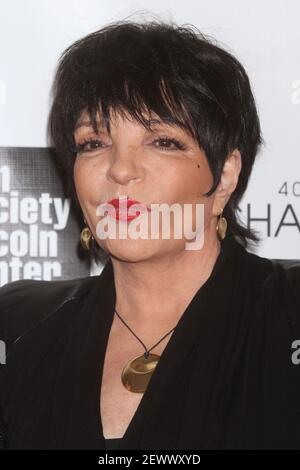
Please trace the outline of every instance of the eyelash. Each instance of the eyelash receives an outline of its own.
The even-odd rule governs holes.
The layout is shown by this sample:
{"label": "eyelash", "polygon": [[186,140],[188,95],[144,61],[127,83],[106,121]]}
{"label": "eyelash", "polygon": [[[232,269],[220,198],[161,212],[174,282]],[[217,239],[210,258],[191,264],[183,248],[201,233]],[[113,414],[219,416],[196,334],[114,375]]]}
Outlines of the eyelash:
{"label": "eyelash", "polygon": [[[169,151],[184,150],[186,149],[185,145],[178,140],[174,138],[172,138],[165,136],[161,136],[159,137],[152,142],[157,142],[162,141],[173,144],[178,148],[174,149],[161,146],[156,147],[164,151]],[[85,148],[87,144],[101,143],[102,141],[98,139],[86,139],[81,143],[77,144],[74,151],[79,154],[86,150],[85,149]],[[94,150],[100,149],[103,147],[100,147],[85,151],[90,152]]]}

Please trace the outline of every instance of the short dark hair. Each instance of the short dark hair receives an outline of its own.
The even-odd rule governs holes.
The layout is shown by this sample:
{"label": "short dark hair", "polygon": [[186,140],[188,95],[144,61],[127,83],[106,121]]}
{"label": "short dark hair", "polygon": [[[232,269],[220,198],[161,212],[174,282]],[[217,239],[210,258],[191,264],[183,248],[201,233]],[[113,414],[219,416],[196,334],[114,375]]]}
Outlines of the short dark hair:
{"label": "short dark hair", "polygon": [[140,22],[121,20],[110,24],[76,41],[65,50],[60,57],[53,85],[53,102],[49,117],[48,127],[51,143],[55,148],[61,166],[65,172],[71,198],[79,209],[73,177],[73,167],[76,155],[75,151],[74,132],[75,125],[82,111],[86,110],[92,122],[93,128],[97,132],[97,114],[99,110],[109,133],[111,111],[128,114],[148,129],[144,111],[157,114],[163,122],[180,126],[191,134],[205,153],[213,176],[213,185],[206,195],[210,196],[217,188],[226,158],[235,147],[241,152],[242,166],[238,183],[223,211],[228,223],[228,230],[247,248],[250,240],[259,243],[261,238],[251,229],[244,226],[238,218],[239,202],[246,189],[256,155],[263,140],[255,101],[248,76],[243,66],[231,53],[218,45],[216,40],[202,33],[192,24],[179,25],[159,20]]}

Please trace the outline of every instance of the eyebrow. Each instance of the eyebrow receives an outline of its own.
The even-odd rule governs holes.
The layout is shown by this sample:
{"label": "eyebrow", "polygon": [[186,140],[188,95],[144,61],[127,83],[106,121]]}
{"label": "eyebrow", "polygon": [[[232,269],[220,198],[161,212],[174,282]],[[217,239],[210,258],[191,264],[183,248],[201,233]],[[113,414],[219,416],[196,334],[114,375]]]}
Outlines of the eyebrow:
{"label": "eyebrow", "polygon": [[[82,127],[92,127],[92,121],[90,120],[81,120],[83,121],[79,121],[75,126],[74,131]],[[148,125],[159,124],[163,124],[168,125],[168,124],[159,119],[148,119],[150,120],[146,120],[146,122]],[[99,125],[102,127],[104,127],[102,121],[97,120],[98,125]]]}

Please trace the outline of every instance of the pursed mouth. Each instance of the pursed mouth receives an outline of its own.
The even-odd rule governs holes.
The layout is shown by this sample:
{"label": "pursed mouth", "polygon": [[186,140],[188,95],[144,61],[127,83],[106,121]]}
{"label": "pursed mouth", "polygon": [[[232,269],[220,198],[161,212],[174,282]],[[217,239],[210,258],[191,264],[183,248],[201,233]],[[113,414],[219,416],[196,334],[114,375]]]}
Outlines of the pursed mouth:
{"label": "pursed mouth", "polygon": [[107,211],[109,216],[117,220],[130,221],[138,217],[144,213],[151,211],[151,208],[145,204],[139,201],[131,199],[121,198],[123,199],[113,199],[104,204],[105,208]]}

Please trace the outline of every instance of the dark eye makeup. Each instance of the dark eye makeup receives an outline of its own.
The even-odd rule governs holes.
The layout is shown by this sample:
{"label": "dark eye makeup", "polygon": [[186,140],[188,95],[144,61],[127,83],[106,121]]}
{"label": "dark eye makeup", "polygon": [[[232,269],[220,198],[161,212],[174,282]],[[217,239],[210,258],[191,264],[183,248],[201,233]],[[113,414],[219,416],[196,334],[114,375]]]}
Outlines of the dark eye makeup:
{"label": "dark eye makeup", "polygon": [[[160,136],[151,143],[157,144],[155,143],[161,143],[159,145],[155,145],[155,147],[161,150],[166,151],[186,150],[186,146],[182,142],[177,139],[166,136]],[[86,138],[83,142],[79,143],[75,146],[74,153],[80,154],[84,152],[92,152],[92,151],[104,148],[102,140],[93,138]],[[172,144],[175,147],[171,147]],[[161,145],[163,143],[165,145]]]}

